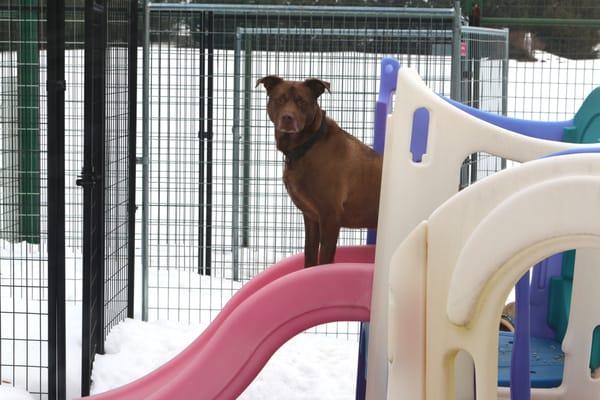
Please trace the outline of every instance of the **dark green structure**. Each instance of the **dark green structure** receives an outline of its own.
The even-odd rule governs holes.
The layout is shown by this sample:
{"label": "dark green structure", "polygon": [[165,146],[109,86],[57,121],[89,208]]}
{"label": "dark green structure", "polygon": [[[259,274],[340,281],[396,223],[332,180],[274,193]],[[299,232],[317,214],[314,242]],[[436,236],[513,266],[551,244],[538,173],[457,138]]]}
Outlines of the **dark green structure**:
{"label": "dark green structure", "polygon": [[20,40],[17,53],[18,73],[18,106],[19,136],[19,161],[20,165],[19,190],[20,219],[19,224],[20,240],[36,244],[40,244],[40,129],[39,106],[40,102],[39,79],[40,68],[39,59],[39,38],[38,34],[39,10],[37,0],[22,0],[21,6],[19,10],[19,25]]}

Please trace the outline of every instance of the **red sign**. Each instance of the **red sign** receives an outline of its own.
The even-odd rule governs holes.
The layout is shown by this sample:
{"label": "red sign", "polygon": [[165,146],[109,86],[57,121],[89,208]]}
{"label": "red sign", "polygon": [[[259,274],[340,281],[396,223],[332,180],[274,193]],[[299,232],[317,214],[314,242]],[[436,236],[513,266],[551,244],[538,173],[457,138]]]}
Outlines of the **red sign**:
{"label": "red sign", "polygon": [[466,57],[467,55],[467,46],[466,42],[461,42],[460,47],[460,53],[461,57]]}

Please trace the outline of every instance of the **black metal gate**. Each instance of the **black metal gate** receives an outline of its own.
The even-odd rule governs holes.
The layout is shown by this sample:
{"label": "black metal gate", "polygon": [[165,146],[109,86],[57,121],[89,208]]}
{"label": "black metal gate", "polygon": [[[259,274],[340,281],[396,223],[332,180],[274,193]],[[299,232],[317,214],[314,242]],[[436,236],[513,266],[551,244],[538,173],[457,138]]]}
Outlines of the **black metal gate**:
{"label": "black metal gate", "polygon": [[104,352],[104,340],[112,327],[127,317],[133,317],[133,245],[135,202],[134,198],[135,182],[135,80],[137,45],[136,40],[137,0],[87,0],[85,12],[85,73],[84,164],[78,184],[84,188],[82,357],[82,395],[90,394],[91,372],[95,354]]}
{"label": "black metal gate", "polygon": [[36,399],[61,399],[65,397],[65,270],[64,211],[65,207],[64,132],[64,1],[22,0],[1,3],[0,8],[0,316],[0,379],[2,383],[24,388]]}

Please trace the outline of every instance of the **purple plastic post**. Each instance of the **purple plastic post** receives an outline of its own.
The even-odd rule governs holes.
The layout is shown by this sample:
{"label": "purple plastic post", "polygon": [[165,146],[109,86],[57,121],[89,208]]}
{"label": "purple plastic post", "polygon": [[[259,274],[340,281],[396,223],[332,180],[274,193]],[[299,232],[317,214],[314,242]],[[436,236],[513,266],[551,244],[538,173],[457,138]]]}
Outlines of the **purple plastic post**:
{"label": "purple plastic post", "polygon": [[422,157],[426,152],[428,139],[429,125],[429,112],[425,107],[421,107],[414,111],[411,138],[410,149],[412,156],[412,161],[418,163],[422,162]]}
{"label": "purple plastic post", "polygon": [[530,361],[529,357],[530,353],[530,317],[529,300],[530,296],[529,291],[529,270],[518,282],[516,286],[516,322],[517,328],[514,336],[513,349],[511,357],[510,386],[511,399],[526,400],[530,400],[530,389],[531,385],[529,369]]}
{"label": "purple plastic post", "polygon": [[382,154],[385,146],[385,139],[387,116],[391,111],[392,101],[392,97],[395,92],[397,83],[397,75],[400,68],[400,63],[395,59],[387,57],[381,61],[381,69],[380,88],[378,98],[376,103],[375,122],[374,148],[378,153]]}
{"label": "purple plastic post", "polygon": [[[387,118],[392,106],[392,96],[396,90],[397,78],[397,74],[400,68],[400,64],[396,59],[390,58],[384,58],[381,62],[380,85],[379,93],[375,109],[374,138],[373,149],[383,155],[385,144],[385,138]],[[362,322],[360,330],[359,353],[358,359],[357,374],[355,397],[356,400],[364,400],[366,396],[367,347],[369,326],[368,323]],[[370,229],[367,233],[367,244],[376,244],[376,230]]]}
{"label": "purple plastic post", "polygon": [[[374,142],[373,147],[379,154],[383,154],[385,143],[385,138],[387,118],[392,106],[392,97],[396,89],[397,79],[397,74],[400,68],[400,63],[395,59],[386,57],[381,61],[380,88],[375,110],[374,133]],[[370,229],[367,234],[367,244],[376,244],[376,230]]]}

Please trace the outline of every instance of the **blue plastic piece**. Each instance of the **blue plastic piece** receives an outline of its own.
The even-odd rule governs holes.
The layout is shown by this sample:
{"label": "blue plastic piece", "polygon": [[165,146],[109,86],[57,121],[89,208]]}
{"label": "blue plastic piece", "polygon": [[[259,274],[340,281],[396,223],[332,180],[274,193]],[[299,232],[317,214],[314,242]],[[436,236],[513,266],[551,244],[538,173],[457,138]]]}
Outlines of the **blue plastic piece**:
{"label": "blue plastic piece", "polygon": [[[532,386],[539,388],[550,388],[559,386],[562,382],[564,363],[564,354],[561,350],[560,342],[550,339],[532,337],[530,343],[531,348],[529,361],[531,366],[529,376],[531,380]],[[508,332],[500,332],[499,339],[499,345],[498,370],[499,374],[498,381],[499,386],[506,387],[510,385],[511,363],[514,337],[512,333]],[[521,400],[523,397],[515,396],[515,392],[511,392],[512,398]],[[512,389],[515,386],[513,381]]]}
{"label": "blue plastic piece", "polygon": [[565,155],[575,154],[592,153],[600,153],[600,145],[596,145],[598,146],[590,146],[574,148],[568,149],[550,154],[543,157],[543,158],[547,158]]}
{"label": "blue plastic piece", "polygon": [[422,161],[422,156],[426,153],[429,127],[429,112],[426,108],[423,107],[416,109],[413,115],[413,120],[411,138],[410,149],[412,156],[412,161],[419,163]]}
{"label": "blue plastic piece", "polygon": [[573,120],[550,122],[526,120],[511,118],[482,111],[443,96],[442,97],[444,100],[458,108],[477,118],[492,124],[514,132],[522,134],[526,136],[542,139],[556,141],[562,141],[565,128],[573,127]]}
{"label": "blue plastic piece", "polygon": [[511,398],[516,399],[525,400],[530,398],[530,389],[532,385],[529,374],[525,372],[530,369],[529,359],[531,343],[530,340],[530,312],[529,301],[530,297],[529,288],[529,271],[527,271],[521,279],[517,282],[515,295],[516,311],[516,324],[517,328],[514,335],[514,347],[518,351],[512,352],[511,365],[520,367],[510,368],[511,390]]}

